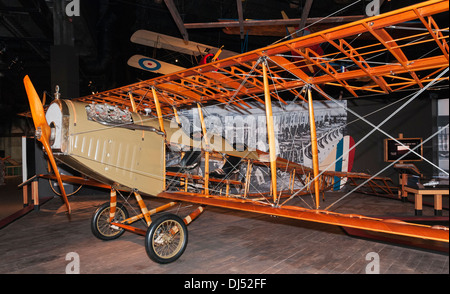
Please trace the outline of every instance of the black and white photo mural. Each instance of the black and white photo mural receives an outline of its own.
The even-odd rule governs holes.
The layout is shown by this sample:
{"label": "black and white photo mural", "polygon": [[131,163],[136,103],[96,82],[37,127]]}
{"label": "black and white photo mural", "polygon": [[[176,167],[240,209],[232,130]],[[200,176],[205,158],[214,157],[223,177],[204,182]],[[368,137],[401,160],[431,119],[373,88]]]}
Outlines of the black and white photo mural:
{"label": "black and white photo mural", "polygon": [[[253,151],[257,149],[265,152],[269,152],[267,136],[266,117],[264,106],[258,103],[249,103],[252,108],[247,111],[230,107],[224,107],[220,105],[206,106],[202,108],[207,134],[217,136],[222,136],[229,143],[237,149]],[[309,122],[308,103],[296,101],[285,104],[277,103],[272,104],[276,142],[276,152],[277,156],[312,168],[311,140]],[[340,101],[338,106],[336,102],[324,101],[314,101],[314,108],[319,156],[319,163],[323,164],[333,151],[336,155],[336,147],[346,134],[347,113],[346,108],[346,101]],[[201,132],[201,126],[198,109],[194,107],[189,110],[178,110],[180,121],[185,132],[194,133]],[[254,167],[250,190],[256,192],[269,191],[270,185],[270,169],[263,167]],[[277,185],[282,189],[289,184],[289,174],[279,171]],[[241,163],[239,175],[246,176],[246,165]],[[220,166],[220,161],[209,166],[211,171]]]}

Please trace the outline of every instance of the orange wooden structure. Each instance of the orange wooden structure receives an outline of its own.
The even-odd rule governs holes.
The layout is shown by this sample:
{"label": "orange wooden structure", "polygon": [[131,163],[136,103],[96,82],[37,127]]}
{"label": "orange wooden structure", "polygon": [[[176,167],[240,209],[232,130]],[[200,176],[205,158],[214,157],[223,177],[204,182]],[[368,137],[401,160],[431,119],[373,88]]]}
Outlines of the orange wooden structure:
{"label": "orange wooden structure", "polygon": [[[356,97],[361,93],[369,92],[385,94],[417,86],[421,87],[434,78],[448,66],[448,28],[438,28],[433,16],[448,11],[448,1],[426,1],[415,5],[381,15],[364,19],[337,27],[284,42],[264,48],[160,77],[77,99],[79,101],[105,103],[133,108],[127,94],[132,92],[138,110],[143,112],[146,107],[156,108],[151,89],[154,88],[159,95],[162,114],[166,117],[174,115],[173,109],[200,103],[204,104],[210,101],[232,104],[241,108],[251,107],[246,102],[252,98],[264,104],[262,97],[264,93],[264,85],[262,79],[262,70],[259,65],[262,59],[266,60],[273,82],[269,87],[272,99],[284,102],[275,92],[280,91],[288,91],[295,95],[299,95],[299,89],[308,84],[314,85],[319,94],[323,93],[321,87],[327,85],[341,87]],[[415,32],[421,32],[394,40],[387,32],[385,28],[419,20],[422,24]],[[425,58],[409,59],[404,49],[413,49],[430,43],[434,44],[437,49]],[[355,48],[347,41],[357,38],[359,34],[370,34],[374,37],[367,45]],[[387,51],[394,59],[387,64],[373,64],[369,62],[373,56]],[[314,51],[307,49],[303,53],[302,48],[307,48],[319,44],[336,49],[322,56],[316,56]],[[354,66],[342,73],[331,64],[344,60],[352,60]],[[304,60],[323,70],[324,75],[309,75]],[[361,78],[371,79],[372,84],[361,86],[359,82]],[[302,57],[295,60],[288,60],[292,50]],[[307,98],[300,94],[300,98],[307,102]],[[439,79],[448,79],[446,76]]]}

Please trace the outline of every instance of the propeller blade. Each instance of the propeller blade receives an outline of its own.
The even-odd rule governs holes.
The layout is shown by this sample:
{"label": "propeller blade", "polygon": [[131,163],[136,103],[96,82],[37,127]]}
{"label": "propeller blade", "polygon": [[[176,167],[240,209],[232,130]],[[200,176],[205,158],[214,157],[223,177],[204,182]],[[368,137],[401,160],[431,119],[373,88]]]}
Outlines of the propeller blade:
{"label": "propeller blade", "polygon": [[66,206],[67,210],[67,211],[70,215],[71,211],[71,208],[66,194],[60,174],[56,164],[56,162],[49,144],[49,140],[45,140],[41,141],[46,151],[51,165],[57,179],[58,184],[60,189],[61,195]]}
{"label": "propeller blade", "polygon": [[48,126],[48,132],[50,128],[47,123],[43,106],[39,97],[30,79],[27,74],[24,79],[24,83],[28,98],[35,128]]}
{"label": "propeller blade", "polygon": [[61,178],[59,171],[57,167],[56,162],[51,149],[49,141],[50,137],[50,127],[47,122],[45,115],[44,109],[41,101],[30,79],[27,74],[24,79],[24,83],[28,98],[30,106],[32,117],[36,130],[41,133],[35,137],[42,143],[46,152],[53,170],[57,179],[58,184],[60,189],[63,200],[66,206],[67,210],[70,215],[71,209]]}

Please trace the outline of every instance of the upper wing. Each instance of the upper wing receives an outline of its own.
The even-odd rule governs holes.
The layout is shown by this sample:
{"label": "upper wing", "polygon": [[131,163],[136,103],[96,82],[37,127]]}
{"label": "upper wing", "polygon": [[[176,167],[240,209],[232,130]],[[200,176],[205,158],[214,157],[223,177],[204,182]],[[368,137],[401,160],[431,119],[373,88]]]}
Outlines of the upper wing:
{"label": "upper wing", "polygon": [[[197,103],[206,103],[211,101],[233,105],[242,108],[250,107],[246,101],[253,99],[264,103],[260,97],[264,92],[261,63],[266,62],[271,82],[269,89],[273,98],[284,103],[285,92],[304,99],[301,93],[303,85],[312,84],[322,97],[329,99],[328,93],[336,89],[357,98],[362,93],[390,93],[415,86],[422,87],[434,78],[448,66],[449,59],[448,36],[448,27],[440,28],[435,19],[449,9],[449,0],[432,0],[373,17],[354,22],[269,46],[264,48],[214,62],[89,96],[77,98],[82,101],[106,102],[120,106],[130,106],[129,93],[133,96],[139,110],[156,107],[151,88],[157,93],[163,115],[172,115],[173,107],[181,107]],[[388,29],[408,30],[404,37],[394,38],[389,34]],[[324,54],[318,54],[313,46],[324,48]],[[370,34],[371,38],[358,39],[365,34]],[[312,65],[316,68],[312,73],[308,68]]]}

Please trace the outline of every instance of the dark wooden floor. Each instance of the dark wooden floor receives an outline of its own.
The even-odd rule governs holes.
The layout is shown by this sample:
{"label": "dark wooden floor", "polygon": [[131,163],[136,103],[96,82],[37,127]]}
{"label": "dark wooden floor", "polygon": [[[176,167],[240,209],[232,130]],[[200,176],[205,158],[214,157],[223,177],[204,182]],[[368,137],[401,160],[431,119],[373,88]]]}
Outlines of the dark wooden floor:
{"label": "dark wooden floor", "polygon": [[6,177],[4,185],[0,185],[0,220],[5,218],[19,210],[23,207],[23,199],[21,190],[19,190],[17,186],[21,183],[21,177]]}
{"label": "dark wooden floor", "polygon": [[[186,250],[179,260],[171,264],[161,265],[151,261],[147,256],[144,246],[144,237],[127,232],[117,240],[109,241],[102,241],[94,237],[90,229],[90,218],[96,207],[109,199],[104,196],[71,196],[73,212],[69,220],[59,198],[55,198],[42,205],[39,211],[33,211],[0,230],[0,273],[23,273],[32,274],[39,273],[64,274],[69,261],[65,260],[68,253],[75,252],[80,258],[80,270],[82,274],[104,273],[125,274],[150,273],[167,274],[194,274],[198,273],[221,274],[359,274],[364,273],[371,259],[366,260],[367,254],[373,252],[379,255],[380,274],[449,274],[449,259],[448,254],[378,242],[349,236],[339,227],[261,215],[210,207],[196,220],[188,226],[189,234],[189,242]],[[337,212],[352,208],[361,213],[365,211],[372,215],[391,214],[414,215],[414,204],[358,194],[354,194],[337,204]],[[174,212],[188,213],[196,207],[174,207]],[[146,203],[151,207],[157,206],[161,201],[153,198],[145,198]],[[433,215],[433,208],[425,208],[424,215]],[[347,203],[355,203],[348,209]],[[330,199],[339,195],[333,194]],[[444,211],[444,215],[448,215],[448,211]]]}

